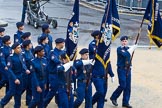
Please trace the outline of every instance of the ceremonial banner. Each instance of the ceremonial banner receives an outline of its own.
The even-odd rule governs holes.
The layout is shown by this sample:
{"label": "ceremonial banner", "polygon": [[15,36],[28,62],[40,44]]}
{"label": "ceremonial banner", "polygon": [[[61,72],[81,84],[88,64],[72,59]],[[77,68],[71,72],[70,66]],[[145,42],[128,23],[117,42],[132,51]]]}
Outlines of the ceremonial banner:
{"label": "ceremonial banner", "polygon": [[101,30],[100,28],[101,34],[102,34],[98,45],[96,57],[103,65],[105,69],[107,68],[107,64],[108,64],[110,60],[109,61],[110,53],[111,41],[116,39],[117,37],[120,33],[120,24],[119,17],[116,4],[115,0],[107,0],[107,4],[105,8],[105,12],[103,17],[101,25]]}
{"label": "ceremonial banner", "polygon": [[149,2],[144,15],[144,19],[147,20],[148,24],[148,35],[150,40],[153,41],[154,44],[158,46],[156,47],[159,47],[159,49],[162,45],[162,20],[160,15],[159,6],[159,2],[158,4],[157,0],[149,0]]}
{"label": "ceremonial banner", "polygon": [[79,21],[79,0],[75,0],[72,14],[71,18],[68,24],[67,30],[67,34],[65,43],[66,51],[67,54],[70,59],[70,60],[74,60],[76,57],[77,50],[77,46],[79,35],[78,36]]}

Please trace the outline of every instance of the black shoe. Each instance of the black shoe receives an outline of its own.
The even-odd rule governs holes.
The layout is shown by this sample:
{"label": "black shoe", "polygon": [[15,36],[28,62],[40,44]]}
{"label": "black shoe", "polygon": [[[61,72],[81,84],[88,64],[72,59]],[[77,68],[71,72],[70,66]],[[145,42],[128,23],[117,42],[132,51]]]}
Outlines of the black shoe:
{"label": "black shoe", "polygon": [[114,106],[118,106],[118,104],[116,100],[110,98],[111,101]]}
{"label": "black shoe", "polygon": [[128,104],[129,105],[122,105],[122,107],[129,108],[134,108],[132,106]]}

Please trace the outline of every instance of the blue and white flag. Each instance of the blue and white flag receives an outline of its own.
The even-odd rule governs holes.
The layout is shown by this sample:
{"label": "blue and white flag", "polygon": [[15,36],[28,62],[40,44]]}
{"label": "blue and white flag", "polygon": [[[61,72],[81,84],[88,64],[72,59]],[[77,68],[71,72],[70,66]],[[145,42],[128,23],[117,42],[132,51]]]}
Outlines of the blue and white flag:
{"label": "blue and white flag", "polygon": [[103,17],[101,25],[101,30],[100,28],[101,34],[102,34],[99,42],[98,45],[96,57],[103,65],[106,70],[108,64],[110,60],[109,61],[110,53],[110,49],[112,48],[110,48],[112,40],[115,40],[120,33],[120,24],[119,17],[116,4],[115,0],[107,0],[107,4],[105,8],[105,12]]}
{"label": "blue and white flag", "polygon": [[144,15],[144,19],[147,20],[148,24],[148,35],[150,40],[153,41],[154,44],[158,46],[156,47],[159,47],[159,49],[162,45],[162,20],[160,14],[159,8],[159,4],[157,0],[149,0],[149,2]]}
{"label": "blue and white flag", "polygon": [[71,60],[75,60],[77,52],[77,47],[79,35],[78,33],[79,23],[79,0],[75,0],[72,14],[71,18],[68,24],[67,30],[67,34],[65,43],[66,51],[67,54],[70,59]]}

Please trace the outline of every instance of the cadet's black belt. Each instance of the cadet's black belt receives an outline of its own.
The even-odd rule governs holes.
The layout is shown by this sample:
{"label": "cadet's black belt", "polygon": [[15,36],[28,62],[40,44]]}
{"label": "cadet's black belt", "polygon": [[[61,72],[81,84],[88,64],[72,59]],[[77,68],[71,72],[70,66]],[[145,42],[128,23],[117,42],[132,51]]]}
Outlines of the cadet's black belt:
{"label": "cadet's black belt", "polygon": [[78,82],[85,83],[88,81],[85,79],[78,79]]}

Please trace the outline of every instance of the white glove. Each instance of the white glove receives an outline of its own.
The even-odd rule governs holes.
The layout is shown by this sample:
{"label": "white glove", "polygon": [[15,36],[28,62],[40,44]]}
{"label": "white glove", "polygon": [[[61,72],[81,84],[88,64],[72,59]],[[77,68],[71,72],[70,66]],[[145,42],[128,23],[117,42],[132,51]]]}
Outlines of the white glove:
{"label": "white glove", "polygon": [[132,46],[127,50],[130,54],[131,56],[133,52],[137,47],[137,45],[134,45]]}
{"label": "white glove", "polygon": [[111,77],[111,81],[113,84],[114,80],[114,77]]}
{"label": "white glove", "polygon": [[65,73],[72,65],[73,67],[73,61],[71,61],[67,63],[63,65],[63,66],[65,70]]}
{"label": "white glove", "polygon": [[91,58],[91,64],[94,65],[95,64],[95,60],[92,60]]}
{"label": "white glove", "polygon": [[92,60],[82,60],[83,64],[83,65],[87,65],[92,63]]}
{"label": "white glove", "polygon": [[69,61],[71,67],[72,65],[73,67],[73,61]]}

